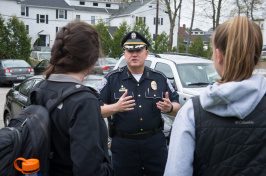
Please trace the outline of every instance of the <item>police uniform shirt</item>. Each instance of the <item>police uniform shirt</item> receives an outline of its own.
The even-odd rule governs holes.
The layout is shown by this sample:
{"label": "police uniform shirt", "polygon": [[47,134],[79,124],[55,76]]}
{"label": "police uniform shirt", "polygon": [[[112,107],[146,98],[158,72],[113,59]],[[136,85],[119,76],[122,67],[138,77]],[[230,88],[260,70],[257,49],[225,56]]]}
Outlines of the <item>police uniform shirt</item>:
{"label": "police uniform shirt", "polygon": [[169,93],[169,98],[171,102],[175,102],[179,103],[179,96],[174,89],[164,74],[158,71],[149,68],[145,66],[143,74],[141,78],[138,83],[126,66],[113,71],[108,74],[103,78],[101,86],[99,87],[100,95],[100,99],[106,104],[111,104],[116,103],[126,90],[128,91],[127,96],[133,96],[135,103],[134,110],[122,112],[118,112],[112,116],[115,124],[115,129],[121,132],[126,133],[137,133],[149,131],[155,128],[160,127],[161,119],[161,111],[157,108],[156,104],[158,101],[162,101],[162,99],[165,95],[165,91]]}

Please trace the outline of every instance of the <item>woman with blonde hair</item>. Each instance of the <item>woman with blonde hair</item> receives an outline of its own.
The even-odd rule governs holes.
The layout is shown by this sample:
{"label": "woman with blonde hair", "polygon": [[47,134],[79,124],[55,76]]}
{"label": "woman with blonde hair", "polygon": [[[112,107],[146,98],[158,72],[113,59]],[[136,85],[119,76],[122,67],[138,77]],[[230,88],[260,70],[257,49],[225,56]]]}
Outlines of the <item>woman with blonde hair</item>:
{"label": "woman with blonde hair", "polygon": [[194,97],[183,106],[177,115],[174,123],[170,142],[169,153],[165,172],[164,176],[171,176],[176,175],[180,176],[199,175],[213,176],[216,175],[222,176],[233,175],[266,175],[266,120],[265,116],[266,112],[266,82],[264,77],[260,75],[252,75],[254,69],[259,61],[262,49],[262,34],[259,26],[245,17],[235,17],[218,26],[214,32],[212,38],[213,53],[212,56],[216,70],[221,77],[217,82],[209,86],[203,91],[199,97]]}

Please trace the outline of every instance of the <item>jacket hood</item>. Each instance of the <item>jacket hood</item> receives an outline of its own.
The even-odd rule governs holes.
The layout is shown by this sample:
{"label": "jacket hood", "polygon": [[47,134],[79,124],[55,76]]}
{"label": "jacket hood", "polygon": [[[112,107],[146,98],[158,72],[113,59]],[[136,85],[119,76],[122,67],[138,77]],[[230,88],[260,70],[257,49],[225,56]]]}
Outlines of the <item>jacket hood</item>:
{"label": "jacket hood", "polygon": [[242,81],[236,82],[230,82],[222,84],[217,83],[217,82],[209,86],[201,93],[200,97],[200,101],[203,109],[207,111],[223,117],[230,117],[234,116],[240,119],[243,119],[253,111],[257,105],[262,99],[266,92],[266,81],[264,77],[260,75],[254,75],[250,78]]}

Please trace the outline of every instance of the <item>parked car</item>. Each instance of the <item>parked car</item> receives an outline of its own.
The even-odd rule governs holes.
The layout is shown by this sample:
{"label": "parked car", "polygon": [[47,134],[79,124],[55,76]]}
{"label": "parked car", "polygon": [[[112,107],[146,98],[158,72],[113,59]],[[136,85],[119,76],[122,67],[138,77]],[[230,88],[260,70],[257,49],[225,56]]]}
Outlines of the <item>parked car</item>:
{"label": "parked car", "polygon": [[[165,74],[179,95],[179,100],[181,106],[185,104],[190,98],[194,96],[199,95],[202,90],[207,86],[214,83],[216,79],[220,78],[214,67],[214,63],[210,60],[197,57],[185,56],[181,55],[161,54],[154,55],[149,55],[145,61],[145,65],[153,69],[160,71]],[[123,55],[119,60],[114,69],[120,67],[120,68],[126,65],[126,62]]]}
{"label": "parked car", "polygon": [[118,60],[117,60],[113,58],[108,57],[104,58],[99,58],[94,67],[91,73],[92,74],[104,74],[104,75],[109,73],[115,66]]}
{"label": "parked car", "polygon": [[24,80],[33,76],[34,76],[34,70],[25,60],[17,59],[0,59],[0,86],[3,84],[10,84],[18,82],[22,82]]}
{"label": "parked car", "polygon": [[264,60],[266,59],[266,45],[263,45],[261,58]]}
{"label": "parked car", "polygon": [[[36,85],[38,83],[44,79],[44,76],[40,75],[38,75],[27,79],[20,83],[15,83],[6,95],[6,101],[4,107],[3,119],[5,126],[7,126],[11,118],[21,113],[24,108],[26,107],[28,95]],[[104,75],[88,75],[88,76],[84,78],[83,85],[91,87],[95,89],[99,86]]]}
{"label": "parked car", "polygon": [[[3,117],[4,125],[7,126],[12,118],[13,117],[21,113],[23,109],[27,106],[27,99],[29,94],[38,83],[44,79],[44,77],[40,75],[39,75],[32,77],[23,81],[23,82],[15,84],[13,84],[13,86],[6,95],[6,101],[4,105]],[[96,88],[99,86],[104,75],[88,75],[88,76],[84,78],[83,84],[86,86],[93,87],[91,88]],[[111,153],[110,148],[111,144],[111,140],[112,139],[108,138],[109,155],[111,158]],[[107,121],[105,117],[106,126],[107,125]]]}
{"label": "parked car", "polygon": [[41,61],[34,67],[35,75],[39,75],[43,74],[43,73],[46,69],[49,64],[49,60],[47,59],[45,59]]}
{"label": "parked car", "polygon": [[31,60],[33,61],[37,61],[39,62],[43,60],[44,59],[50,59],[51,57],[51,52],[43,51],[32,51],[30,57]]}

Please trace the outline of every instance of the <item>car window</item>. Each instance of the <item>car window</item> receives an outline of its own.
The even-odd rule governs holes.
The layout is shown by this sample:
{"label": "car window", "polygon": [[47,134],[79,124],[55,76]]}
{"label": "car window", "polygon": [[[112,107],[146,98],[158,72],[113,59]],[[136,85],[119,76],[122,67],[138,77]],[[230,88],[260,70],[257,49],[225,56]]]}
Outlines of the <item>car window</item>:
{"label": "car window", "polygon": [[145,60],[145,66],[150,67],[152,62],[153,61]]}
{"label": "car window", "polygon": [[48,60],[45,60],[41,61],[38,65],[38,67],[46,67],[48,65],[49,61]]}
{"label": "car window", "polygon": [[165,74],[168,79],[172,79],[172,80],[174,79],[174,75],[170,66],[169,65],[164,63],[158,62],[155,66],[155,68],[153,69],[160,71]]}
{"label": "car window", "polygon": [[20,87],[20,93],[24,95],[24,96],[28,96],[28,94],[30,90],[33,83],[33,80],[29,80],[27,81],[22,83]]}
{"label": "car window", "polygon": [[219,76],[215,70],[214,65],[212,64],[196,63],[192,63],[194,64],[178,64],[177,67],[178,72],[180,76],[180,77],[183,87],[200,86],[198,85],[202,86],[214,83],[215,79],[219,78]]}
{"label": "car window", "polygon": [[126,60],[123,58],[118,67],[120,68],[126,65],[127,65]]}
{"label": "car window", "polygon": [[22,60],[4,60],[3,62],[3,66],[10,68],[19,67],[31,67],[26,61]]}
{"label": "car window", "polygon": [[32,87],[34,87],[41,81],[43,80],[39,79],[36,79]]}

